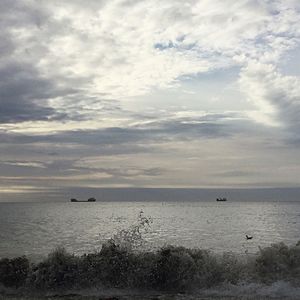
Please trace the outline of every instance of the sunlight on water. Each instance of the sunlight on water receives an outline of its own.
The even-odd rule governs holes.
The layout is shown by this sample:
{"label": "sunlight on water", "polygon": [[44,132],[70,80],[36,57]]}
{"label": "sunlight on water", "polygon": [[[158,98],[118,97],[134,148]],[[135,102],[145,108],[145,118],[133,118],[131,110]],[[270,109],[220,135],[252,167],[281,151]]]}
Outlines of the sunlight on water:
{"label": "sunlight on water", "polygon": [[[25,254],[31,257],[39,257],[44,256],[57,246],[62,245],[71,253],[80,254],[99,250],[102,244],[119,232],[128,228],[134,224],[141,210],[143,210],[145,216],[151,216],[152,222],[143,236],[146,241],[144,247],[156,249],[167,244],[178,245],[191,248],[196,247],[212,250],[216,252],[232,251],[239,254],[252,254],[258,252],[258,246],[265,246],[282,241],[288,244],[293,244],[299,239],[300,225],[299,219],[300,213],[300,203],[294,202],[229,202],[225,203],[205,202],[107,202],[98,202],[94,203],[0,203],[0,220],[0,257],[12,257]],[[246,240],[245,234],[253,236],[253,240]]]}

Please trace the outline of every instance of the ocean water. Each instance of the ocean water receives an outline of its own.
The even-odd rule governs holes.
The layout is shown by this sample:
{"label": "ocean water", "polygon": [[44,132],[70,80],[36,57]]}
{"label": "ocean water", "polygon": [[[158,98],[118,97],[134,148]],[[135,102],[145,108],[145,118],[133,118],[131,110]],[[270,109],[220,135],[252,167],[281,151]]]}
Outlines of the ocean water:
{"label": "ocean water", "polygon": [[[251,255],[256,253],[260,247],[268,246],[273,243],[284,242],[289,245],[294,245],[300,238],[300,202],[289,202],[285,201],[267,202],[254,201],[246,202],[233,201],[221,202],[212,201],[186,202],[157,202],[122,201],[104,202],[99,202],[93,203],[73,203],[69,202],[41,203],[0,203],[0,257],[11,257],[26,255],[32,259],[38,259],[44,257],[57,246],[63,246],[68,251],[75,254],[81,254],[100,250],[103,243],[124,229],[129,229],[136,223],[141,210],[145,217],[149,217],[153,220],[147,231],[143,235],[144,242],[143,247],[155,249],[168,244],[195,248],[209,249],[216,253],[227,252],[232,252],[243,255]],[[246,240],[245,234],[253,236],[252,240]]]}

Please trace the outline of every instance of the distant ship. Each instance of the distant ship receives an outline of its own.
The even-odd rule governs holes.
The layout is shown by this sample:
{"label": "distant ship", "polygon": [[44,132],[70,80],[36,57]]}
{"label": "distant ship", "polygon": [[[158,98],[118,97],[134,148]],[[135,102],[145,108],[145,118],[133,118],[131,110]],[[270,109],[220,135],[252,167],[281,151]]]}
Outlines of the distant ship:
{"label": "distant ship", "polygon": [[74,198],[70,199],[71,202],[96,202],[96,199],[94,198],[90,198],[87,200],[78,200]]}
{"label": "distant ship", "polygon": [[216,198],[216,201],[227,201],[227,198]]}

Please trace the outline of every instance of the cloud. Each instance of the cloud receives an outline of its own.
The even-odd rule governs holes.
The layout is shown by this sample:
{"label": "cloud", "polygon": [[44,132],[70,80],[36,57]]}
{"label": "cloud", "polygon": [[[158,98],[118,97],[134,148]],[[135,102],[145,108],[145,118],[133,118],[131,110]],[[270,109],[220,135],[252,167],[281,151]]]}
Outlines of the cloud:
{"label": "cloud", "polygon": [[59,93],[52,82],[43,78],[28,64],[20,64],[12,63],[0,66],[0,122],[2,123],[19,122],[31,120],[50,120],[63,118],[65,115],[58,114],[55,110],[47,105],[47,101],[50,97],[54,97]]}
{"label": "cloud", "polygon": [[49,187],[72,186],[77,182],[85,186],[100,183],[128,182],[132,182],[134,180],[148,180],[146,179],[162,176],[165,171],[163,168],[157,167],[147,167],[127,165],[120,167],[115,166],[111,167],[104,167],[101,158],[97,157],[84,159],[79,158],[67,159],[57,159],[50,161],[4,161],[0,161],[0,165],[4,175],[0,175],[2,186],[13,184],[15,186],[17,182],[21,182],[24,187],[27,185],[33,186],[38,184]]}
{"label": "cloud", "polygon": [[[60,36],[68,33],[71,29],[66,26],[63,21],[56,20],[52,13],[47,10],[47,6],[35,1],[24,2],[20,1],[2,1],[0,5],[1,10],[0,59],[0,123],[13,123],[29,121],[47,121],[60,120],[65,122],[69,120],[79,120],[90,118],[100,107],[107,111],[108,106],[115,109],[116,105],[113,101],[109,104],[103,100],[104,94],[86,94],[86,90],[81,88],[91,78],[84,76],[70,76],[62,71],[62,66],[52,62],[52,66],[44,67],[52,56],[51,49],[52,38],[54,40]],[[84,104],[81,99],[85,99]]]}
{"label": "cloud", "polygon": [[[1,13],[1,27],[7,38],[0,41],[0,49],[7,57],[10,63],[1,65],[5,69],[17,65],[25,71],[21,77],[19,70],[16,74],[20,79],[8,86],[8,90],[21,91],[13,103],[3,102],[3,108],[8,108],[8,117],[2,116],[1,122],[18,122],[26,120],[50,120],[64,116],[77,120],[97,118],[103,107],[110,109],[109,103],[110,99],[117,100],[111,107],[119,107],[116,103],[130,98],[147,94],[153,89],[163,89],[179,85],[183,76],[209,72],[234,66],[245,68],[251,60],[258,60],[262,63],[276,65],[284,53],[297,45],[300,34],[299,25],[299,4],[295,1],[259,1],[253,0],[236,2],[232,0],[196,1],[198,0],[183,1],[127,1],[113,0],[111,1],[63,1],[3,1]],[[25,87],[29,86],[22,98],[21,95]]]}
{"label": "cloud", "polygon": [[[162,4],[156,1],[114,1],[69,2],[43,1],[27,8],[28,21],[37,23],[37,10],[42,16],[43,23],[38,30],[31,27],[23,28],[26,34],[22,36],[16,32],[15,39],[25,43],[31,40],[30,51],[36,52],[42,42],[47,51],[40,64],[41,70],[71,76],[88,77],[91,81],[89,86],[96,91],[109,94],[115,97],[135,95],[146,92],[152,86],[167,86],[181,75],[203,72],[230,64],[235,55],[257,55],[272,53],[291,38],[284,38],[285,27],[289,26],[289,35],[297,20],[297,15],[291,13],[292,3],[285,5],[279,1],[268,2],[244,1],[237,3],[233,1],[188,1],[183,4],[179,1],[166,1]],[[268,38],[277,40],[271,44],[264,41]],[[64,25],[63,30],[59,29],[59,25]],[[33,40],[33,34],[38,36]],[[59,62],[59,69],[55,68]],[[51,41],[48,45],[44,44]]]}
{"label": "cloud", "polygon": [[2,160],[0,163],[3,163],[4,165],[15,166],[34,168],[45,168],[45,164],[41,162],[29,161],[6,161],[2,162]]}
{"label": "cloud", "polygon": [[[298,0],[254,0],[189,0],[185,1],[175,0],[118,0],[88,1],[46,0],[11,1],[3,0],[0,4],[0,153],[6,182],[15,186],[15,182],[23,181],[31,187],[40,176],[45,185],[54,184],[50,178],[57,184],[65,178],[64,184],[81,181],[83,185],[111,184],[134,185],[160,184],[165,185],[219,185],[223,175],[223,185],[237,182],[241,184],[254,183],[253,171],[259,170],[257,176],[263,180],[274,168],[286,163],[288,168],[272,178],[277,182],[294,182],[299,169],[290,169],[299,156],[286,145],[286,139],[291,140],[299,138],[299,77],[281,74],[287,53],[299,47],[300,31],[300,5]],[[229,93],[227,88],[237,89],[241,91]],[[251,104],[245,105],[242,97],[246,98]],[[214,101],[214,105],[208,106],[205,102]]]}
{"label": "cloud", "polygon": [[250,62],[246,68],[244,68],[241,74],[240,82],[243,90],[247,93],[248,99],[254,103],[258,107],[258,111],[252,113],[251,116],[255,119],[262,122],[273,125],[281,125],[294,134],[298,135],[300,128],[300,122],[299,118],[300,114],[300,78],[293,76],[287,76],[281,75],[275,67],[271,64],[264,64],[257,62]]}
{"label": "cloud", "polygon": [[[126,147],[131,145],[139,151],[142,145],[154,143],[160,143],[172,140],[191,140],[199,138],[208,138],[229,137],[241,131],[252,130],[244,115],[234,112],[229,112],[214,114],[183,112],[181,113],[177,112],[175,113],[168,113],[156,116],[144,114],[136,116],[136,119],[130,119],[130,123],[121,127],[112,127],[93,129],[61,131],[54,133],[33,134],[29,132],[29,134],[24,133],[0,132],[1,139],[4,144],[30,144],[41,143],[67,145],[67,144],[78,145],[84,147],[97,146],[110,147],[111,153],[116,153],[112,146],[117,148],[123,145],[125,153],[129,148]],[[236,123],[240,123],[240,129],[236,128]]]}

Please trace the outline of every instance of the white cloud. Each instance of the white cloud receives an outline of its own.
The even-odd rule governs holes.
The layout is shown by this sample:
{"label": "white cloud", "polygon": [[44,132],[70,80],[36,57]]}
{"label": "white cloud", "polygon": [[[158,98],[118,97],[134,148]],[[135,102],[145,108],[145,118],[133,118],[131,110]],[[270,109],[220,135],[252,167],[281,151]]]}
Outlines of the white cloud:
{"label": "white cloud", "polygon": [[72,97],[59,97],[51,100],[52,106],[59,111],[82,108],[100,111],[97,99],[127,99],[134,96],[147,94],[153,88],[164,88],[180,84],[179,78],[184,75],[202,73],[238,64],[242,69],[241,78],[242,88],[254,104],[259,107],[259,111],[248,115],[267,124],[275,124],[279,122],[272,117],[283,107],[265,98],[267,83],[262,87],[262,70],[253,70],[251,61],[257,61],[271,71],[263,70],[270,75],[283,54],[297,45],[300,33],[298,5],[297,1],[236,1],[230,0],[198,1],[194,0],[188,1],[126,1],[114,0],[109,1],[70,2],[51,1],[31,2],[31,6],[37,6],[42,11],[47,11],[48,19],[40,27],[28,26],[14,31],[14,36],[19,44],[28,45],[27,49],[18,49],[19,56],[24,56],[28,48],[37,61],[36,65],[41,73],[52,78],[57,78],[62,86],[75,84],[84,100]]}
{"label": "white cloud", "polygon": [[252,112],[251,116],[258,121],[272,125],[282,125],[293,131],[294,134],[298,132],[300,128],[300,123],[299,119],[300,113],[300,78],[293,76],[284,76],[280,74],[273,64],[264,64],[257,62],[250,62],[242,71],[240,81],[242,89],[246,92],[248,99],[254,103],[258,107],[258,111]]}
{"label": "white cloud", "polygon": [[[274,69],[278,64],[283,54],[299,44],[300,30],[298,25],[300,21],[299,2],[295,1],[219,0],[160,1],[156,0],[132,1],[119,0],[101,1],[41,1],[31,0],[26,2],[18,1],[13,5],[8,2],[5,17],[2,22],[15,46],[15,51],[11,51],[10,60],[34,65],[37,75],[56,83],[56,89],[65,90],[70,89],[69,93],[49,95],[48,103],[57,111],[77,115],[99,118],[99,112],[103,111],[103,99],[110,100],[115,99],[122,100],[147,94],[153,89],[164,89],[171,86],[179,85],[183,76],[208,72],[234,66],[241,67],[242,86],[247,94],[252,93],[256,75],[250,69],[252,60]],[[272,117],[279,106],[275,107],[269,100],[265,101],[261,95],[250,97],[252,102],[260,108],[260,117],[270,124],[275,122]],[[246,82],[250,72],[252,79]],[[257,82],[261,75],[257,74]],[[13,18],[19,18],[13,23]]]}
{"label": "white cloud", "polygon": [[[29,50],[38,55],[38,67],[45,75],[66,78],[85,78],[81,86],[83,93],[95,94],[104,93],[110,98],[124,98],[146,93],[153,87],[166,87],[175,84],[178,77],[225,67],[234,64],[244,64],[250,58],[276,62],[284,51],[293,47],[299,34],[299,15],[295,7],[298,3],[281,1],[219,1],[170,1],[129,1],[111,0],[98,2],[94,1],[87,2],[31,1],[33,5],[47,11],[50,17],[41,27],[26,27],[13,32],[19,43],[29,45]],[[24,55],[26,50],[19,47],[20,55]],[[44,47],[46,51],[40,52]]]}
{"label": "white cloud", "polygon": [[18,161],[14,162],[12,161],[10,162],[4,162],[4,164],[8,165],[23,167],[41,168],[46,168],[45,164],[44,164],[40,162],[23,161]]}

